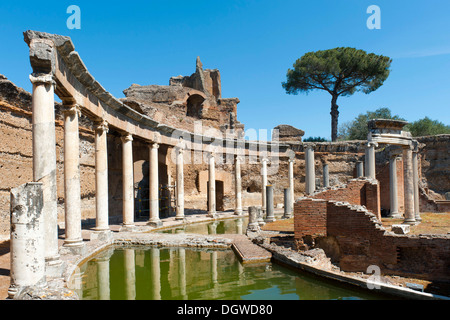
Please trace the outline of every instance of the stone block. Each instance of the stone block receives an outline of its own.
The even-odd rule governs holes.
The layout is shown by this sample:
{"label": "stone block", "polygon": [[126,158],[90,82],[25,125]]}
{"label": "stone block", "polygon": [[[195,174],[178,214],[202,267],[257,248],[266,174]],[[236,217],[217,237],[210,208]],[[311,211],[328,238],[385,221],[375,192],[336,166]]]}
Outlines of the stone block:
{"label": "stone block", "polygon": [[392,229],[390,230],[396,234],[408,234],[410,231],[410,226],[408,225],[403,224],[400,224],[396,225],[392,225]]}

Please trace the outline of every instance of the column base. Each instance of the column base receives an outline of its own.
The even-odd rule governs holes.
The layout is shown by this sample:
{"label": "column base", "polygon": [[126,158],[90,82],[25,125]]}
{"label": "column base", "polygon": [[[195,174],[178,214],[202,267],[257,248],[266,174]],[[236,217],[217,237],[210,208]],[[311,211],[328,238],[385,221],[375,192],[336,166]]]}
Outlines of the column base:
{"label": "column base", "polygon": [[212,218],[216,218],[217,216],[217,212],[208,212],[206,216]]}
{"label": "column base", "polygon": [[74,241],[69,241],[63,244],[63,249],[67,250],[68,251],[72,254],[77,255],[81,255],[85,253],[86,251],[86,247],[85,243],[81,240],[72,240]]}
{"label": "column base", "polygon": [[403,218],[403,214],[398,212],[391,212],[393,213],[389,213],[387,217],[389,218],[393,218],[398,219]]}
{"label": "column base", "polygon": [[154,220],[156,221],[150,221],[146,224],[152,227],[160,227],[164,224],[159,220]]}
{"label": "column base", "polygon": [[112,238],[112,231],[108,229],[104,230],[95,230],[94,228],[94,232],[93,230],[90,235],[90,239],[91,241],[95,240],[106,241],[110,241]]}
{"label": "column base", "polygon": [[134,232],[136,230],[136,226],[134,225],[122,225],[119,231],[120,232]]}
{"label": "column base", "polygon": [[414,219],[405,219],[403,222],[403,224],[414,225],[416,224],[416,220]]}
{"label": "column base", "polygon": [[272,222],[276,221],[275,217],[267,217],[263,220],[266,222]]}
{"label": "column base", "polygon": [[237,209],[234,211],[234,215],[239,215],[239,216],[243,214],[243,210],[241,209]]}
{"label": "column base", "polygon": [[185,220],[185,216],[184,215],[182,216],[177,216],[176,215],[175,220]]}
{"label": "column base", "polygon": [[282,217],[282,219],[289,219],[293,217],[293,214],[291,213],[286,213],[288,214],[284,214]]}

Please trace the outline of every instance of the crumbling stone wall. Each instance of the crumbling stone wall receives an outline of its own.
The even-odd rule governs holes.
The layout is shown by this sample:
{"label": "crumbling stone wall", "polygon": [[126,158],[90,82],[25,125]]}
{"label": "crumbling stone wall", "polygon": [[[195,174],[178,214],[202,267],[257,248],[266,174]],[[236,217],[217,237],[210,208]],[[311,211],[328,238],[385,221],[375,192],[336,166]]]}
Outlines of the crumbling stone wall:
{"label": "crumbling stone wall", "polygon": [[381,273],[414,277],[432,280],[450,281],[449,263],[450,251],[449,243],[450,235],[397,235],[384,229],[375,215],[363,207],[341,202],[306,198],[297,201],[294,206],[294,227],[295,239],[300,250],[307,250],[313,248],[322,248],[334,263],[338,264],[342,271],[357,272],[366,272],[368,267],[372,265],[380,267]]}

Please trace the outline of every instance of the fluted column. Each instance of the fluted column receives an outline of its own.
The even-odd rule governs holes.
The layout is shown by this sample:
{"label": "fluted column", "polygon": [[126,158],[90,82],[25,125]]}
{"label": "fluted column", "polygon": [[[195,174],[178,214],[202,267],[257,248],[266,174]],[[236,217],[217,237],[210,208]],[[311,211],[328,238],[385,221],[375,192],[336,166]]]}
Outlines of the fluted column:
{"label": "fluted column", "polygon": [[307,146],[306,148],[305,157],[306,173],[305,182],[306,182],[305,186],[305,190],[306,194],[310,194],[314,193],[315,189],[315,168],[314,151],[314,147],[312,146]]}
{"label": "fluted column", "polygon": [[43,183],[43,207],[42,212],[44,227],[44,236],[45,258],[48,265],[61,264],[58,252],[57,200],[56,173],[56,149],[55,126],[54,103],[54,87],[55,83],[51,75],[30,74],[30,80],[33,84],[32,101],[32,118],[33,170],[33,181]]}
{"label": "fluted column", "polygon": [[149,175],[150,173],[149,182],[149,207],[150,211],[149,224],[156,227],[163,225],[159,217],[159,188],[158,165],[158,152],[159,144],[155,142],[151,144],[150,151],[150,162]]}
{"label": "fluted column", "polygon": [[177,206],[176,209],[176,220],[182,220],[185,218],[184,213],[184,157],[184,150],[181,148],[178,149],[176,164],[176,188],[177,192],[176,201]]}
{"label": "fluted column", "polygon": [[269,160],[266,158],[261,159],[262,165],[261,175],[262,179],[262,208],[263,212],[266,212],[266,200],[267,202],[266,195],[266,187],[268,183],[267,180],[267,164]]}
{"label": "fluted column", "polygon": [[412,151],[411,147],[407,147],[403,149],[403,155],[404,177],[404,211],[405,209],[404,216],[404,224],[415,224],[414,201],[414,181],[413,172],[412,155]]}
{"label": "fluted column", "polygon": [[238,155],[235,158],[235,215],[242,215],[242,190],[241,171],[241,159]]}
{"label": "fluted column", "polygon": [[390,212],[389,216],[392,217],[396,217],[399,215],[398,206],[398,191],[397,170],[397,162],[398,156],[396,155],[391,155],[389,165],[390,180],[389,178],[390,186]]}
{"label": "fluted column", "polygon": [[370,179],[376,179],[376,169],[375,152],[375,148],[378,147],[378,143],[374,142],[368,142],[366,146],[366,177]]}
{"label": "fluted column", "polygon": [[207,216],[211,217],[215,217],[216,215],[216,198],[215,177],[215,161],[214,154],[211,153],[209,156],[209,177],[208,206],[208,212]]}
{"label": "fluted column", "polygon": [[289,159],[288,162],[289,163],[288,167],[289,185],[290,198],[291,204],[291,208],[293,208],[295,200],[294,197],[294,186],[295,188],[294,181],[294,159]]}
{"label": "fluted column", "polygon": [[125,231],[134,229],[134,189],[133,166],[133,151],[132,144],[133,138],[131,134],[126,133],[122,135],[122,159],[123,181],[123,228]]}
{"label": "fluted column", "polygon": [[71,248],[73,250],[78,250],[84,245],[81,233],[81,198],[79,160],[79,131],[78,127],[79,123],[78,119],[81,114],[80,109],[78,105],[66,105],[63,107],[64,119],[64,171],[65,211],[65,235],[64,246]]}
{"label": "fluted column", "polygon": [[105,232],[109,231],[109,220],[108,216],[109,212],[108,197],[108,166],[107,143],[108,124],[106,121],[96,122],[95,133],[95,161],[96,195],[96,227],[93,229],[98,232]]}

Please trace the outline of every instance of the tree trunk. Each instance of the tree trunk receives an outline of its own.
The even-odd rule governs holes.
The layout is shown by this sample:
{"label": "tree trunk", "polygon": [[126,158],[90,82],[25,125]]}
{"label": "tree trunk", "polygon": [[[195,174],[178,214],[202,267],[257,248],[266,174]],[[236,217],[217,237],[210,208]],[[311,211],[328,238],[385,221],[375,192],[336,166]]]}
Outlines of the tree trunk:
{"label": "tree trunk", "polygon": [[338,119],[339,113],[338,109],[337,100],[338,96],[337,95],[333,95],[332,97],[331,106],[331,113],[330,111],[331,117],[331,136],[332,142],[333,142],[337,141],[338,125]]}

